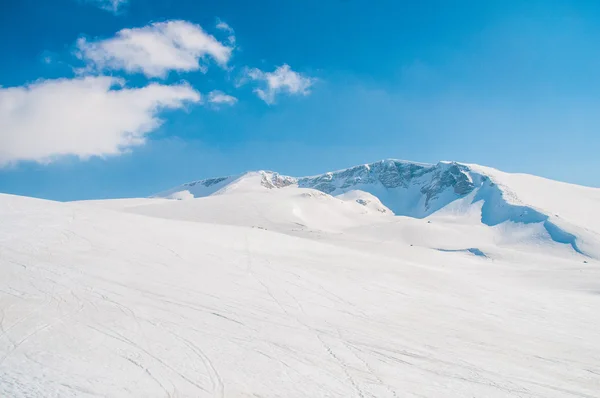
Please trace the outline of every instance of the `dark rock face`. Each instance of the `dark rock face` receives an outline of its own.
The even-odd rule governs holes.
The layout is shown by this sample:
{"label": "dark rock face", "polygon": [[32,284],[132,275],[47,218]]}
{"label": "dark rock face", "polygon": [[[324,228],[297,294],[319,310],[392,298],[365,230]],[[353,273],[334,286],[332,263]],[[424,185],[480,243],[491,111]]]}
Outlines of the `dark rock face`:
{"label": "dark rock face", "polygon": [[278,173],[274,172],[262,172],[261,185],[270,189],[277,188],[281,188],[295,184],[297,181],[297,179],[292,177],[287,176],[283,176]]}
{"label": "dark rock face", "polygon": [[429,166],[392,160],[386,160],[370,164],[357,166],[343,171],[327,173],[316,177],[305,177],[298,180],[299,185],[303,187],[317,189],[327,193],[331,193],[338,189],[346,191],[357,185],[379,183],[387,188],[407,187],[414,179],[422,176],[428,172],[434,166]]}
{"label": "dark rock face", "polygon": [[[340,171],[327,173],[319,176],[299,178],[298,183],[300,187],[316,189],[329,194],[337,194],[356,189],[369,191],[377,186],[392,190],[399,188],[418,193],[424,196],[424,212],[436,211],[431,206],[432,201],[437,198],[444,192],[451,188],[457,198],[468,194],[476,188],[471,179],[469,167],[460,164],[441,162],[435,165],[430,165],[394,160],[385,160],[375,163],[363,165]],[[394,204],[383,203],[389,206]]]}
{"label": "dark rock face", "polygon": [[203,180],[196,181],[184,184],[184,186],[188,186],[191,187],[200,184],[206,187],[208,187],[219,183],[227,179],[229,177],[221,177],[217,178],[214,178]]}
{"label": "dark rock face", "polygon": [[468,175],[468,169],[464,166],[454,163],[449,164],[438,164],[435,171],[433,171],[431,180],[429,184],[425,185],[421,188],[421,192],[425,197],[425,205],[427,209],[431,200],[438,197],[438,195],[447,189],[452,187],[455,194],[462,196],[471,192],[475,187]]}
{"label": "dark rock face", "polygon": [[406,188],[417,178],[421,177],[430,171],[430,167],[423,166],[412,163],[407,163],[391,161],[383,161],[385,162],[376,163],[372,169],[379,177],[379,181],[387,188],[393,188],[402,187]]}
{"label": "dark rock face", "polygon": [[470,193],[475,187],[467,175],[468,167],[454,163],[442,163],[435,165],[426,165],[390,160],[386,160],[370,164],[358,166],[338,172],[332,172],[314,177],[305,177],[298,180],[299,186],[321,190],[327,193],[331,193],[337,190],[346,191],[357,185],[380,183],[384,188],[396,188],[400,187],[407,188],[412,184],[422,184],[421,192],[431,198],[447,188],[452,187],[457,195],[464,195]]}

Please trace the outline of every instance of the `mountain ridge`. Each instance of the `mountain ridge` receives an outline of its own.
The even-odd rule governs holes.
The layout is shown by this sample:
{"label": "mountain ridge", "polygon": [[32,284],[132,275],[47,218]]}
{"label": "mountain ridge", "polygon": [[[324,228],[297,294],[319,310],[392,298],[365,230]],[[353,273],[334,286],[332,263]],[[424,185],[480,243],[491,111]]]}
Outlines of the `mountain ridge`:
{"label": "mountain ridge", "polygon": [[269,189],[298,188],[314,189],[332,196],[338,196],[350,191],[363,191],[377,198],[396,215],[418,218],[451,213],[456,216],[477,212],[481,223],[493,227],[506,223],[525,224],[540,224],[553,241],[570,245],[577,253],[600,258],[596,243],[588,244],[600,240],[600,230],[593,221],[600,222],[600,215],[590,215],[579,212],[573,204],[584,199],[592,205],[600,204],[600,190],[551,180],[527,174],[512,174],[484,166],[448,161],[442,161],[432,164],[395,159],[384,160],[306,177],[291,177],[272,171],[261,170],[232,176],[211,178],[190,182],[157,194],[152,197],[174,199],[189,199],[230,193]]}

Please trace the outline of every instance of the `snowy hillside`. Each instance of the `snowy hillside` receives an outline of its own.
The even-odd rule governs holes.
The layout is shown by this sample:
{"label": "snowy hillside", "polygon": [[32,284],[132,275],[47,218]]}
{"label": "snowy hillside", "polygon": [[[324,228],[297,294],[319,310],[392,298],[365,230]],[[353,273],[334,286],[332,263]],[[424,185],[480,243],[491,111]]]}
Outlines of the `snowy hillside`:
{"label": "snowy hillside", "polygon": [[481,223],[491,227],[513,228],[513,224],[527,225],[534,234],[542,234],[556,243],[569,245],[575,251],[594,258],[600,258],[600,211],[592,211],[600,207],[600,189],[583,187],[549,180],[531,175],[506,173],[490,168],[453,162],[441,162],[435,165],[396,160],[385,160],[311,177],[294,178],[267,171],[253,172],[235,176],[208,179],[188,183],[155,196],[174,199],[196,198],[235,192],[294,187],[315,189],[334,196],[339,196],[351,191],[363,192],[377,198],[382,206],[397,215],[419,218],[452,214],[457,219],[472,219],[474,212]]}
{"label": "snowy hillside", "polygon": [[357,397],[597,397],[600,390],[600,311],[600,262],[592,255],[598,252],[598,190],[474,166],[445,163],[425,165],[388,161],[299,180],[266,171],[201,181],[170,190],[159,197],[62,203],[0,194],[0,397]]}
{"label": "snowy hillside", "polygon": [[591,259],[586,265],[578,255],[530,244],[525,252],[497,245],[488,226],[455,224],[441,217],[430,224],[425,220],[390,216],[356,202],[366,197],[353,192],[343,201],[310,189],[242,192],[199,200],[140,199],[75,203],[59,203],[0,194],[0,301],[2,330],[0,340],[0,395],[10,397],[142,396],[147,397],[356,397],[445,396],[594,397],[600,385],[600,344],[596,336],[600,321],[598,310],[599,264]]}

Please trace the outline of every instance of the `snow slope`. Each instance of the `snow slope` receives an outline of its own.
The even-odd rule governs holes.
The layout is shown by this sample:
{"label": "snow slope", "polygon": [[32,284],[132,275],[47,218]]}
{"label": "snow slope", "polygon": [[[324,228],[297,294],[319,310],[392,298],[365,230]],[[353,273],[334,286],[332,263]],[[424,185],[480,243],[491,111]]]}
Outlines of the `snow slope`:
{"label": "snow slope", "polygon": [[[269,189],[275,187],[265,182],[265,172],[258,172],[230,178],[229,182],[211,195],[192,200],[171,200],[159,198],[88,201],[83,203],[150,216],[187,221],[194,221],[272,229],[282,232],[291,232],[296,230],[307,229],[332,232],[339,232],[347,228],[374,222],[384,216],[394,215],[369,193],[355,194],[351,197],[335,198],[320,191],[302,188],[287,189]],[[166,193],[167,198],[171,198],[175,195],[184,198],[190,199],[179,191]],[[194,194],[199,192],[195,187]]]}
{"label": "snow slope", "polygon": [[[379,182],[346,185],[336,180],[335,196],[307,186],[308,182],[263,171],[170,191],[163,196],[182,199],[148,198],[62,203],[0,194],[0,397],[465,397],[597,397],[600,390],[600,311],[600,262],[550,237],[546,223],[523,211],[532,209],[564,228],[574,228],[579,246],[590,233],[587,250],[598,249],[593,222],[598,216],[596,190],[466,165],[459,166],[470,179],[443,177],[446,164],[437,178],[423,174],[415,180],[430,188],[429,203],[447,203],[423,217],[392,214],[387,199],[400,197],[400,185],[386,197],[373,194]],[[536,183],[544,197],[533,195]],[[472,187],[458,194],[455,186]]]}

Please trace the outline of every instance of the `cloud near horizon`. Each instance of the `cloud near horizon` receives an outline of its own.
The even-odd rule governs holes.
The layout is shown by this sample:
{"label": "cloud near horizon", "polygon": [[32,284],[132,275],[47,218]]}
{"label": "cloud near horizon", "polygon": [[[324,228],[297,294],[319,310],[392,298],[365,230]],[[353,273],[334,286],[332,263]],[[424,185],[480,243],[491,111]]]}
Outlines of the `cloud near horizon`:
{"label": "cloud near horizon", "polygon": [[49,163],[61,156],[73,155],[83,160],[95,156],[105,156],[122,154],[131,148],[145,143],[147,134],[159,127],[163,121],[158,117],[159,111],[166,109],[179,109],[190,103],[201,103],[201,95],[188,84],[164,85],[153,83],[141,88],[127,88],[123,79],[105,76],[90,76],[72,79],[43,80],[29,85],[18,87],[0,88],[0,167],[5,167],[20,161],[32,161],[40,163]]}

